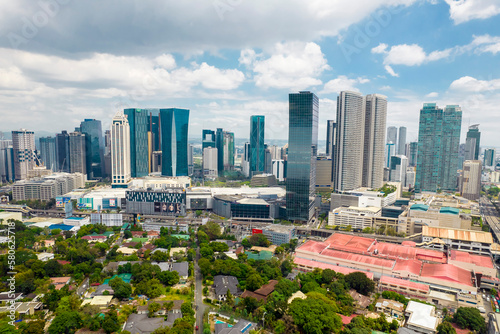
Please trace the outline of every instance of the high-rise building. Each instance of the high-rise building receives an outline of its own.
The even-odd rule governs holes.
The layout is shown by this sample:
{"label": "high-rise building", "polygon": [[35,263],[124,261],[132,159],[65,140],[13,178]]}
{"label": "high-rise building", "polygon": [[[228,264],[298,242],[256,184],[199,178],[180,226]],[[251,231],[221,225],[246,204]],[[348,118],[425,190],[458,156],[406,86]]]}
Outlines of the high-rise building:
{"label": "high-rise building", "polygon": [[286,171],[285,166],[286,165],[284,160],[272,160],[272,173],[276,178],[279,182],[283,182],[285,180],[286,176],[285,171]]}
{"label": "high-rise building", "polygon": [[319,104],[317,96],[310,92],[304,91],[297,94],[289,94],[289,129],[287,171],[286,196],[287,216],[289,220],[298,221],[309,221],[314,214],[315,198],[316,162],[317,157]]}
{"label": "high-rise building", "polygon": [[317,158],[316,165],[316,179],[315,184],[317,189],[327,189],[331,190],[332,186],[332,179],[331,179],[333,167],[332,166],[332,159],[327,156],[321,156]]}
{"label": "high-rise building", "polygon": [[269,149],[271,153],[271,156],[272,160],[281,160],[283,159],[282,148],[276,145],[271,145],[273,146],[268,146]]}
{"label": "high-rise building", "polygon": [[397,155],[391,157],[390,168],[389,166],[390,171],[390,175],[389,180],[395,182],[401,182],[402,185],[405,185],[406,181],[406,179],[405,181],[407,171],[408,161],[407,157],[403,155]]}
{"label": "high-rise building", "polygon": [[105,144],[104,151],[104,155],[106,155],[110,154],[111,150],[111,131],[109,130],[105,130],[104,133],[104,146]]}
{"label": "high-rise building", "polygon": [[193,150],[193,145],[189,144],[188,145],[188,175],[193,175],[194,171],[194,167]]}
{"label": "high-rise building", "polygon": [[365,96],[364,136],[362,182],[362,186],[378,189],[383,186],[385,136],[385,132],[387,111],[387,97],[375,94]]}
{"label": "high-rise building", "polygon": [[363,158],[364,152],[364,146],[365,118],[363,105],[364,101],[362,94],[355,92],[341,91],[337,99],[337,135],[335,149],[335,156],[333,160],[334,170],[334,191],[339,192],[356,189],[362,185]]}
{"label": "high-rise building", "polygon": [[148,136],[150,125],[150,118],[149,111],[146,109],[129,108],[124,110],[124,114],[127,118],[130,130],[130,167],[131,177],[143,177],[149,175],[149,166],[150,150]]}
{"label": "high-rise building", "polygon": [[490,167],[495,166],[496,158],[496,150],[493,148],[489,148],[491,149],[485,149],[484,152],[484,166]]}
{"label": "high-rise building", "polygon": [[480,151],[480,138],[481,134],[478,127],[480,124],[476,124],[469,127],[466,138],[465,149],[464,160],[478,160]]}
{"label": "high-rise building", "polygon": [[248,178],[249,176],[250,178],[250,143],[248,142],[247,141],[244,145],[243,156],[242,154],[241,165],[241,170],[243,175]]}
{"label": "high-rise building", "polygon": [[94,119],[85,119],[80,125],[80,130],[82,134],[85,134],[86,146],[85,148],[86,152],[86,170],[88,179],[98,179],[103,177],[104,173],[103,157],[104,155],[104,141],[102,132],[101,121]]}
{"label": "high-rise building", "polygon": [[17,180],[22,180],[27,179],[29,171],[33,170],[36,165],[35,159],[36,159],[35,153],[35,149],[34,132],[23,129],[17,131],[12,131],[12,145],[13,143],[15,178]]}
{"label": "high-rise building", "polygon": [[326,156],[332,158],[334,154],[335,148],[336,132],[336,128],[337,126],[335,121],[333,120],[327,120],[327,127],[326,148]]}
{"label": "high-rise building", "polygon": [[272,174],[272,155],[271,150],[266,144],[265,146],[265,164],[264,173],[268,174]]}
{"label": "high-rise building", "polygon": [[189,114],[189,110],[185,109],[170,108],[168,109],[160,109],[160,113],[161,135],[162,141],[161,145],[162,149],[162,175],[167,176],[188,176],[188,136]]}
{"label": "high-rise building", "polygon": [[128,120],[131,117],[122,112],[117,112],[112,120],[111,129],[111,161],[112,187],[127,187],[127,185],[131,179],[131,151],[130,126]]}
{"label": "high-rise building", "polygon": [[[234,134],[233,132],[223,131],[223,139],[222,143],[223,155],[222,153],[223,161],[223,170],[225,171],[229,171],[234,169],[234,156],[235,152],[234,139]],[[220,158],[220,154],[218,153],[218,154]]]}
{"label": "high-rise building", "polygon": [[86,160],[87,156],[86,147],[86,135],[78,132],[73,132],[69,134],[69,164],[71,173],[81,173],[85,175],[88,175],[86,170],[87,166]]}
{"label": "high-rise building", "polygon": [[202,150],[203,150],[207,147],[216,147],[215,133],[213,130],[203,129],[202,132]]}
{"label": "high-rise building", "polygon": [[[398,131],[397,127],[392,126],[387,128],[385,159],[386,163],[386,167],[388,168],[390,163],[390,156],[396,155],[397,153],[397,145],[398,147],[397,139],[397,135]],[[389,148],[392,149],[390,153],[388,150]],[[386,145],[389,144],[393,144],[393,146],[389,145]]]}
{"label": "high-rise building", "polygon": [[70,163],[69,140],[69,135],[67,131],[63,130],[60,134],[56,134],[56,150],[57,170],[61,172],[70,172]]}
{"label": "high-rise building", "polygon": [[397,139],[398,131],[397,127],[393,126],[391,126],[387,128],[387,143],[392,143],[396,145],[397,143]]}
{"label": "high-rise building", "polygon": [[40,143],[40,153],[41,159],[46,167],[46,168],[51,170],[55,172],[57,171],[56,150],[56,138],[50,136],[48,137],[42,137],[39,139]]}
{"label": "high-rise building", "polygon": [[412,142],[409,144],[408,161],[408,165],[411,167],[416,167],[417,163],[418,144],[418,142]]}
{"label": "high-rise building", "polygon": [[218,174],[217,162],[218,159],[217,148],[210,146],[208,146],[203,149],[203,173],[204,177],[213,179],[217,178]]}
{"label": "high-rise building", "polygon": [[462,113],[460,107],[455,105],[446,106],[444,110],[437,107],[435,103],[425,103],[420,112],[417,169],[415,187],[416,191],[436,191],[439,189],[452,191],[456,190],[458,165],[458,155]]}
{"label": "high-rise building", "polygon": [[402,126],[403,127],[399,127],[398,146],[397,154],[406,156],[407,155],[406,148],[406,140],[407,128]]}
{"label": "high-rise building", "polygon": [[265,122],[265,117],[260,115],[252,115],[250,118],[250,165],[251,177],[255,174],[263,173],[265,170],[265,151],[264,144]]}
{"label": "high-rise building", "polygon": [[460,188],[461,192],[461,196],[467,199],[472,200],[478,200],[480,196],[481,188],[481,176],[482,166],[481,161],[477,160],[466,160],[463,165],[462,175],[461,180]]}
{"label": "high-rise building", "polygon": [[15,179],[14,156],[12,144],[12,140],[0,140],[0,183],[9,182],[13,182]]}
{"label": "high-rise building", "polygon": [[416,173],[416,168],[414,167],[407,167],[405,179],[404,187],[409,188],[410,188],[414,187],[415,183]]}
{"label": "high-rise building", "polygon": [[218,150],[218,163],[219,175],[221,175],[224,169],[224,130],[221,128],[217,128],[216,131],[216,147]]}

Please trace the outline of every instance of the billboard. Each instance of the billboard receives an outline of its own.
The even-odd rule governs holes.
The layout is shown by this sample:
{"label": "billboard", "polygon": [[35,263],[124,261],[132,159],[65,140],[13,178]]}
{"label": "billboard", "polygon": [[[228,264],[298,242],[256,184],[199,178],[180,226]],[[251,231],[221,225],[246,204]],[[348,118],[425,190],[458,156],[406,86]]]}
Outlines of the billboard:
{"label": "billboard", "polygon": [[116,207],[116,198],[110,198],[109,201],[109,206],[112,207]]}
{"label": "billboard", "polygon": [[261,229],[252,229],[252,235],[257,234],[262,234],[263,232],[263,230]]}
{"label": "billboard", "polygon": [[154,212],[165,213],[176,214],[180,214],[181,212],[181,204],[179,203],[174,203],[158,202],[154,202]]}
{"label": "billboard", "polygon": [[61,208],[65,207],[65,204],[69,202],[70,202],[71,198],[69,197],[56,197],[56,206],[57,208]]}

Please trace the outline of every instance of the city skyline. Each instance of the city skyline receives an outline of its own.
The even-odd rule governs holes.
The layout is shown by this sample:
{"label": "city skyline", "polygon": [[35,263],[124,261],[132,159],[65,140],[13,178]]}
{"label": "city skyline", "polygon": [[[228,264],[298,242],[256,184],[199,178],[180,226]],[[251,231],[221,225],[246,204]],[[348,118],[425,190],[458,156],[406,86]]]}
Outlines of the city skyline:
{"label": "city skyline", "polygon": [[[388,96],[388,126],[407,127],[407,142],[416,141],[418,134],[418,112],[422,103],[459,104],[463,110],[462,143],[468,124],[481,124],[482,146],[496,146],[496,107],[500,101],[499,69],[493,65],[497,61],[500,41],[496,33],[500,4],[490,1],[491,10],[483,11],[482,4],[450,1],[380,1],[363,1],[363,6],[339,9],[334,3],[279,3],[265,11],[257,10],[264,2],[236,3],[222,8],[200,0],[194,13],[183,2],[170,11],[145,2],[139,12],[130,4],[122,4],[123,16],[109,20],[92,20],[105,33],[98,36],[86,31],[84,23],[89,21],[97,8],[104,15],[113,10],[113,5],[90,1],[84,5],[74,2],[61,4],[44,25],[37,27],[31,35],[24,34],[26,22],[34,25],[32,17],[44,9],[37,3],[22,1],[0,5],[5,16],[0,31],[4,37],[0,42],[2,81],[0,95],[2,122],[0,132],[25,128],[54,134],[77,126],[83,117],[99,119],[107,129],[115,113],[121,109],[172,106],[191,110],[190,134],[201,133],[202,129],[222,126],[239,138],[250,131],[247,118],[253,114],[266,116],[266,137],[270,139],[287,139],[287,94],[299,90],[313,90],[320,99],[319,134],[326,133],[326,120],[334,119],[337,94],[342,90],[362,91],[366,94],[379,93]],[[136,16],[139,21],[146,12],[156,12],[147,27],[122,28],[124,17]],[[291,10],[287,18],[273,19],[284,4]],[[174,29],[178,34],[157,35],[159,28]],[[192,20],[201,24],[185,25],[180,23]],[[131,39],[130,29],[138,29]],[[299,22],[312,22],[306,26],[294,23]],[[244,30],[248,39],[239,37]],[[421,24],[431,20],[433,25]],[[262,29],[272,33],[261,34]],[[63,37],[60,31],[69,31]]]}

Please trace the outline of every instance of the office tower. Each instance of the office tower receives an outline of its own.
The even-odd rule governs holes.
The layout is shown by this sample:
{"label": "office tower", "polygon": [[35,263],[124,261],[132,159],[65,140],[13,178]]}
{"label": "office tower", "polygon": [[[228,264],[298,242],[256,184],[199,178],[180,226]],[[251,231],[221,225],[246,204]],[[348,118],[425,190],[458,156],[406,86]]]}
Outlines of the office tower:
{"label": "office tower", "polygon": [[406,181],[406,179],[405,181],[407,170],[408,164],[408,160],[406,156],[402,155],[391,156],[390,168],[389,166],[390,171],[390,175],[389,180],[395,182],[401,182],[401,183],[403,187]]}
{"label": "office tower", "polygon": [[161,173],[162,169],[162,152],[160,151],[154,151],[153,153],[152,151],[152,156],[151,161],[152,159],[151,168],[151,172],[154,173]]}
{"label": "office tower", "polygon": [[417,170],[415,185],[416,191],[436,191],[439,189],[456,191],[456,175],[458,168],[458,154],[462,112],[459,106],[454,105],[446,106],[444,110],[437,107],[435,103],[425,103],[420,113],[418,149]]}
{"label": "office tower", "polygon": [[391,126],[387,128],[387,143],[392,143],[396,145],[397,143],[397,137],[398,131],[397,127]]}
{"label": "office tower", "polygon": [[103,177],[104,173],[103,157],[104,153],[104,141],[102,133],[101,121],[93,119],[85,119],[80,125],[80,133],[85,134],[86,146],[85,148],[86,152],[86,171],[89,179],[98,179]]}
{"label": "office tower", "polygon": [[160,114],[161,136],[162,140],[161,144],[162,148],[162,175],[167,176],[188,176],[188,137],[189,115],[189,110],[173,108],[168,109],[160,109]]}
{"label": "office tower", "polygon": [[390,158],[394,155],[393,151],[394,152],[396,148],[395,149],[395,144],[391,142],[387,142],[389,143],[386,143],[386,154],[387,160],[385,166],[387,168],[391,167],[390,166]]}
{"label": "office tower", "polygon": [[104,155],[106,155],[110,154],[111,150],[111,131],[109,130],[105,130],[104,133]]}
{"label": "office tower", "polygon": [[272,173],[276,178],[279,182],[281,182],[285,181],[286,176],[285,171],[285,161],[283,160],[272,160]]}
{"label": "office tower", "polygon": [[224,169],[224,132],[222,128],[217,128],[216,131],[216,147],[218,150],[218,167],[219,175],[221,175]]}
{"label": "office tower", "polygon": [[57,170],[61,172],[70,172],[70,161],[69,156],[70,158],[69,145],[69,135],[67,131],[63,130],[60,134],[56,134],[56,150]]}
{"label": "office tower", "polygon": [[112,187],[127,187],[127,185],[131,179],[131,145],[132,145],[129,121],[131,114],[127,115],[123,112],[117,112],[112,120],[111,129],[111,161]]}
{"label": "office tower", "polygon": [[406,140],[407,128],[405,127],[400,127],[399,130],[398,143],[398,147],[397,154],[406,156],[407,155],[406,148]]}
{"label": "office tower", "polygon": [[271,153],[271,156],[272,160],[282,160],[283,158],[282,152],[282,148],[278,146],[274,145],[268,147]]}
{"label": "office tower", "polygon": [[205,129],[203,129],[202,132],[202,150],[203,150],[207,147],[216,147],[216,141],[215,132],[211,130]]}
{"label": "office tower", "polygon": [[243,175],[248,178],[249,176],[250,178],[250,143],[248,142],[247,141],[244,145],[244,150],[241,162],[241,170]]}
{"label": "office tower", "polygon": [[407,167],[405,179],[404,187],[409,188],[410,188],[414,187],[415,183],[416,173],[416,168],[414,167]]}
{"label": "office tower", "polygon": [[161,142],[160,127],[160,123],[157,109],[153,111],[150,111],[149,116],[149,126],[148,130],[150,134],[151,138],[151,150],[152,152],[157,151],[161,151]]}
{"label": "office tower", "polygon": [[[225,171],[229,171],[234,169],[234,156],[235,152],[234,141],[234,134],[233,132],[223,131],[223,140],[222,144],[223,154],[223,170]],[[220,156],[219,152],[218,155]]]}
{"label": "office tower", "polygon": [[362,186],[377,189],[383,186],[383,182],[385,130],[386,126],[387,106],[387,97],[376,94],[370,94],[365,97],[364,113],[364,136],[362,182]]}
{"label": "office tower", "polygon": [[466,160],[463,165],[461,185],[460,187],[461,191],[461,196],[467,199],[472,200],[478,200],[480,196],[481,188],[481,177],[482,165],[481,161],[477,160]]}
{"label": "office tower", "polygon": [[193,145],[189,144],[188,145],[188,175],[193,175],[194,171],[194,167],[193,152]]}
{"label": "office tower", "polygon": [[464,156],[465,160],[478,160],[480,151],[480,137],[481,133],[480,133],[478,128],[479,124],[474,124],[476,125],[469,126],[469,127],[466,138],[465,148],[465,152]]}
{"label": "office tower", "polygon": [[218,161],[218,157],[217,148],[209,146],[208,146],[203,149],[203,173],[204,177],[213,179],[217,178],[218,174],[218,169],[217,165]]}
{"label": "office tower", "polygon": [[57,171],[56,150],[56,138],[48,136],[50,137],[41,137],[39,141],[40,141],[40,151],[41,159],[46,167],[46,168],[51,170],[55,172]]}
{"label": "office tower", "polygon": [[251,177],[255,174],[263,173],[266,167],[265,160],[264,136],[265,130],[265,120],[264,116],[258,115],[252,115],[250,118],[250,165]]}
{"label": "office tower", "polygon": [[408,161],[408,165],[411,167],[416,167],[417,163],[418,144],[418,142],[412,142],[409,144]]}
{"label": "office tower", "polygon": [[484,154],[484,166],[490,167],[495,166],[496,158],[496,150],[493,148],[489,148],[491,149],[485,149]]}
{"label": "office tower", "polygon": [[332,159],[327,156],[321,156],[317,158],[316,165],[316,177],[315,184],[317,189],[327,189],[331,190],[332,186],[332,172],[333,168],[332,163]]}
{"label": "office tower", "polygon": [[12,141],[14,156],[14,172],[16,180],[25,180],[28,176],[28,171],[33,170],[36,165],[35,160],[36,158],[35,153],[35,149],[34,132],[23,129],[17,131],[12,131]]}
{"label": "office tower", "polygon": [[288,219],[294,221],[309,221],[314,214],[315,196],[316,164],[317,154],[318,132],[319,101],[316,95],[310,92],[304,91],[297,94],[289,94],[289,123],[286,198],[287,214]]}
{"label": "office tower", "polygon": [[327,127],[326,148],[326,156],[332,158],[334,154],[335,147],[336,133],[336,128],[337,126],[335,121],[333,120],[327,120]]}
{"label": "office tower", "polygon": [[124,109],[124,114],[127,118],[130,130],[130,167],[131,177],[143,177],[149,175],[149,154],[150,150],[148,136],[150,125],[150,116],[147,109],[142,109],[131,108],[127,109]]}
{"label": "office tower", "polygon": [[86,143],[88,142],[86,139],[86,135],[78,132],[73,132],[69,134],[69,159],[70,173],[81,173],[88,176],[86,169],[88,165],[86,161],[88,155],[86,149]]}
{"label": "office tower", "polygon": [[12,144],[12,140],[0,140],[0,183],[13,182],[15,178],[14,160],[14,156]]}
{"label": "office tower", "polygon": [[334,191],[339,192],[356,189],[361,186],[362,182],[363,161],[364,147],[364,122],[365,118],[363,105],[364,99],[360,93],[354,92],[342,91],[337,98],[337,135],[335,149],[335,156],[333,160],[334,170]]}
{"label": "office tower", "polygon": [[272,174],[272,154],[270,148],[267,147],[267,145],[265,145],[265,164],[264,173],[268,174]]}

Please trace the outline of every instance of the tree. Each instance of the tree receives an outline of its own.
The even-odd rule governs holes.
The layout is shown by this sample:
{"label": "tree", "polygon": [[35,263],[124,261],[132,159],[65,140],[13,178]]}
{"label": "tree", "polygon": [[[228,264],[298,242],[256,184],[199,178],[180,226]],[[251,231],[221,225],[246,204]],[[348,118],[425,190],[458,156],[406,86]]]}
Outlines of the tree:
{"label": "tree", "polygon": [[364,295],[368,295],[369,293],[374,291],[375,287],[375,283],[370,279],[364,273],[360,272],[355,272],[349,274],[345,276],[345,281],[349,286],[349,287],[354,289],[359,293],[363,294]]}
{"label": "tree", "polygon": [[496,296],[497,294],[497,290],[494,288],[493,287],[490,291],[490,292],[492,296]]}
{"label": "tree", "polygon": [[322,299],[310,298],[306,300],[298,299],[294,299],[290,305],[288,313],[292,316],[295,324],[301,329],[303,333],[310,334],[317,334],[334,332],[338,332],[342,325],[341,317],[336,314],[337,309],[334,305],[327,302],[328,299],[325,297],[326,300]]}
{"label": "tree", "polygon": [[156,251],[151,255],[151,259],[152,261],[161,262],[165,262],[169,260],[169,255],[165,252],[160,251]]}
{"label": "tree", "polygon": [[124,237],[125,239],[129,239],[132,238],[132,234],[130,230],[125,230],[124,233]]}
{"label": "tree", "polygon": [[[43,320],[35,320],[37,321],[32,321],[28,323],[24,322],[22,322],[19,326],[19,330],[20,330],[22,334],[43,334],[45,333],[44,329],[45,325],[45,321]],[[3,332],[4,331],[0,331],[2,334]]]}
{"label": "tree", "polygon": [[200,251],[200,255],[205,258],[211,258],[213,256],[214,252],[211,247],[206,246],[205,247],[201,247]]}
{"label": "tree", "polygon": [[112,310],[113,311],[108,312],[102,324],[102,329],[108,334],[118,331],[121,327],[118,321],[118,319],[116,311]]}
{"label": "tree", "polygon": [[198,217],[202,214],[202,210],[196,210],[195,213],[196,217]]}
{"label": "tree", "polygon": [[82,327],[82,320],[78,312],[72,311],[67,311],[69,312],[64,312],[56,316],[52,322],[48,329],[48,334],[72,334],[76,332],[76,330]]}
{"label": "tree", "polygon": [[260,288],[264,283],[264,282],[262,278],[258,273],[255,273],[251,275],[246,279],[246,288],[252,291],[254,291]]}
{"label": "tree", "polygon": [[161,305],[159,303],[153,302],[148,305],[148,317],[153,317],[155,313],[159,311],[161,309]]}
{"label": "tree", "polygon": [[448,321],[444,321],[446,322],[443,322],[437,326],[437,334],[456,334],[456,331]]}
{"label": "tree", "polygon": [[179,275],[177,271],[167,272],[169,271],[164,271],[159,274],[158,279],[165,285],[170,286],[174,285],[178,283],[180,279],[179,280]]}
{"label": "tree", "polygon": [[455,313],[453,317],[453,322],[455,322],[460,328],[465,329],[465,328],[476,331],[484,333],[486,329],[485,319],[481,315],[478,309],[470,307],[459,307]]}
{"label": "tree", "polygon": [[332,282],[336,276],[336,272],[330,269],[326,269],[322,271],[322,281],[323,283],[328,284]]}

